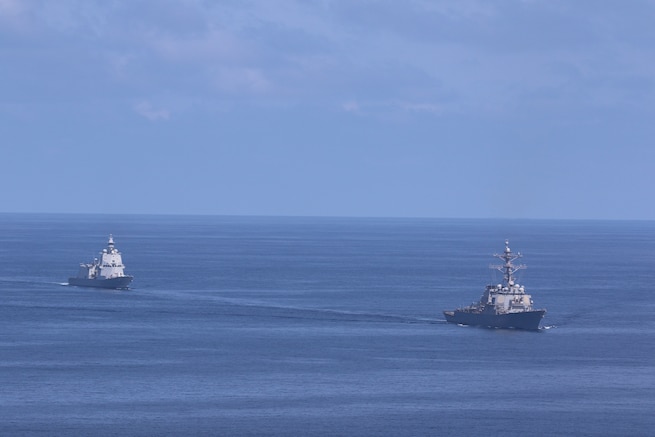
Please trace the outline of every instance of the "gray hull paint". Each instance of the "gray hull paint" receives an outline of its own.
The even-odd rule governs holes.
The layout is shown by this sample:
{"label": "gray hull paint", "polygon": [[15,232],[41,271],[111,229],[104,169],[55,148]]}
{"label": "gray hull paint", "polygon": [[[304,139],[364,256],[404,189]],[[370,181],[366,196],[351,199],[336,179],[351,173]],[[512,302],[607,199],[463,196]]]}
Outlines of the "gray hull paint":
{"label": "gray hull paint", "polygon": [[107,279],[94,279],[71,277],[68,281],[70,285],[86,287],[100,288],[111,289],[127,289],[134,278],[131,276],[125,276],[121,277]]}
{"label": "gray hull paint", "polygon": [[444,311],[447,322],[468,325],[495,328],[509,328],[527,330],[538,330],[541,321],[545,314],[546,310],[540,310],[516,313],[501,314],[468,312],[464,311],[457,310],[453,311]]}

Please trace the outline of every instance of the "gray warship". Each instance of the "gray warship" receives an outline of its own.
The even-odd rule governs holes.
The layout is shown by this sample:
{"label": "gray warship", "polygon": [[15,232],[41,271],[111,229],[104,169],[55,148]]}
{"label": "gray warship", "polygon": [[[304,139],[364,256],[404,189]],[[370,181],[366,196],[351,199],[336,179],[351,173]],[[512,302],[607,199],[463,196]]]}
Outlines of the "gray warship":
{"label": "gray warship", "polygon": [[77,276],[69,278],[68,284],[76,286],[92,287],[114,289],[127,289],[132,281],[133,277],[125,274],[121,254],[115,247],[112,235],[110,234],[107,248],[103,249],[100,255],[100,259],[96,259],[91,263],[81,263]]}
{"label": "gray warship", "polygon": [[507,240],[505,240],[505,251],[501,254],[494,254],[494,256],[504,261],[504,265],[494,265],[490,267],[503,273],[503,284],[487,285],[480,301],[467,306],[450,311],[443,311],[447,322],[465,325],[471,325],[495,328],[504,328],[530,330],[538,330],[540,322],[546,313],[546,309],[534,309],[531,295],[527,294],[524,287],[515,282],[514,273],[526,267],[522,265],[513,265],[513,261],[523,256],[519,253],[512,253]]}

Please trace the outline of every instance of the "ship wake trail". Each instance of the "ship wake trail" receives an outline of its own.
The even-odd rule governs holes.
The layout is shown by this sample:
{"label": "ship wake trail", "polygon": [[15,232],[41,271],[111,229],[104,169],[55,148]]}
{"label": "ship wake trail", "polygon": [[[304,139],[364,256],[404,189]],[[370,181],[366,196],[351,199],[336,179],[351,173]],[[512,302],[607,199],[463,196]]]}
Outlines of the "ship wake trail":
{"label": "ship wake trail", "polygon": [[66,282],[58,282],[50,281],[36,280],[28,279],[6,278],[0,278],[0,283],[12,284],[23,285],[62,285],[60,286],[70,285]]}
{"label": "ship wake trail", "polygon": [[435,324],[446,323],[445,320],[417,316],[370,312],[366,312],[320,308],[278,305],[263,301],[247,300],[235,298],[213,297],[210,299],[214,305],[208,305],[200,312],[220,313],[227,316],[288,319],[356,323],[392,323],[415,324]]}
{"label": "ship wake trail", "polygon": [[359,323],[392,323],[415,324],[426,324],[443,323],[434,319],[394,314],[327,309],[321,309],[301,307],[272,305],[252,304],[237,304],[250,308],[256,308],[267,311],[271,317],[276,318],[297,319],[308,320]]}
{"label": "ship wake trail", "polygon": [[293,316],[283,316],[285,317],[302,318],[306,319],[308,318],[335,321],[358,322],[400,323],[413,324],[426,324],[445,323],[445,320],[438,320],[427,318],[383,313],[363,312],[339,310],[327,309],[318,309],[294,307],[286,307],[285,309],[295,312]]}

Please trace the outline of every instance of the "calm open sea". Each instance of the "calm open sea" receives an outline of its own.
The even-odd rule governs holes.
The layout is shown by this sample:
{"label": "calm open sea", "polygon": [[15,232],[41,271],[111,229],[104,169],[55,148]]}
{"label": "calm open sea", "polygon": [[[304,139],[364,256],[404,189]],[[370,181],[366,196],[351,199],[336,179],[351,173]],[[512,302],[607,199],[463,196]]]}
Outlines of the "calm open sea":
{"label": "calm open sea", "polygon": [[[0,214],[0,436],[88,435],[217,435],[398,436],[655,435],[655,222],[298,218]],[[506,237],[528,267],[519,277],[538,307],[548,308],[541,332],[492,330],[446,324],[441,312],[479,299],[485,284],[499,281],[487,267],[496,261],[491,255],[503,250]],[[110,232],[135,283],[130,291],[107,291],[66,286],[67,278],[77,273],[79,261],[91,261],[106,244]]]}

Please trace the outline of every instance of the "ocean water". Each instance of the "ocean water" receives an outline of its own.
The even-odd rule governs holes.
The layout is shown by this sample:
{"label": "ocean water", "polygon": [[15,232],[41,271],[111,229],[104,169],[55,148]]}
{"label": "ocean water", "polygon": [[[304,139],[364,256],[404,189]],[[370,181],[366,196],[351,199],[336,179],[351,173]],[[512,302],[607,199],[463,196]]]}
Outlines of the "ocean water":
{"label": "ocean water", "polygon": [[[66,215],[0,214],[0,436],[127,435],[398,436],[655,435],[655,222],[391,219]],[[485,285],[499,280],[488,267],[496,261],[491,254],[503,251],[505,238],[527,266],[518,277],[538,306],[549,310],[539,333],[447,325],[441,312],[478,299]],[[91,261],[104,246],[110,232],[134,281],[131,291],[87,289],[64,285],[82,261]]]}

